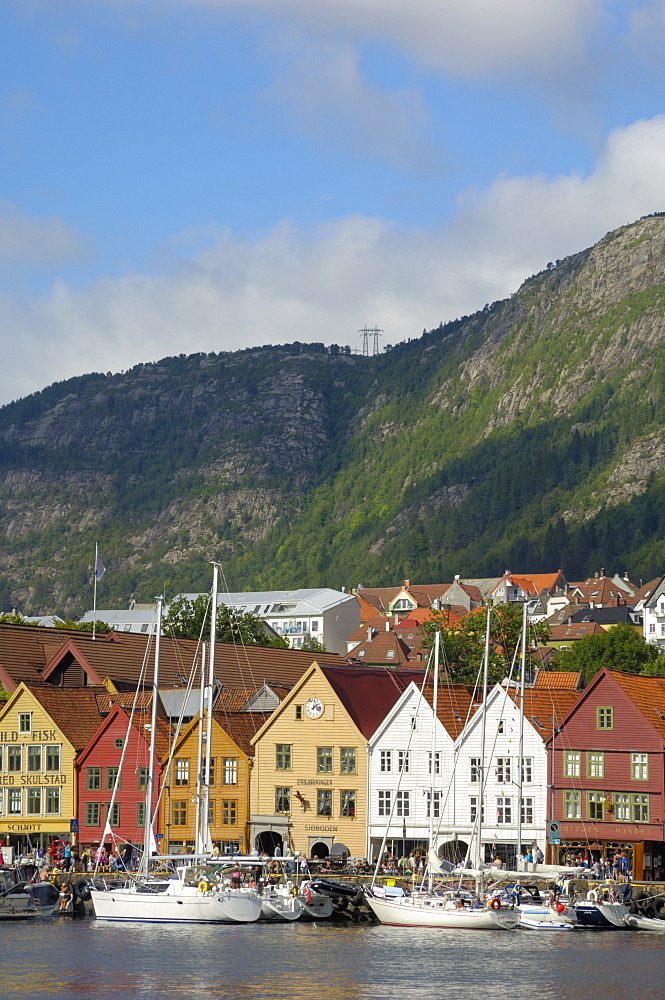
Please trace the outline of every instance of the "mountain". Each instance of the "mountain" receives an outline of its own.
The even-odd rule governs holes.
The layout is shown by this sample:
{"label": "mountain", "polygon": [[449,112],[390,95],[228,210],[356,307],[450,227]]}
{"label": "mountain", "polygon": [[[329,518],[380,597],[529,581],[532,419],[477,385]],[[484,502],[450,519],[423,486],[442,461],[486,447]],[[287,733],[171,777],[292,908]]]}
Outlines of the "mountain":
{"label": "mountain", "polygon": [[221,558],[230,590],[393,583],[404,578],[429,581],[513,571],[563,569],[569,579],[583,578],[603,566],[648,579],[664,571],[665,560],[665,217],[658,214],[611,233],[594,246],[529,278],[513,296],[370,358],[315,344],[296,344],[220,354],[180,355],[114,375],[94,374],[67,380],[0,409],[0,607],[16,606],[28,614],[56,610],[72,614],[90,606],[92,558],[96,540],[108,571],[99,588],[99,606],[124,606],[129,599],[208,588],[210,558]]}

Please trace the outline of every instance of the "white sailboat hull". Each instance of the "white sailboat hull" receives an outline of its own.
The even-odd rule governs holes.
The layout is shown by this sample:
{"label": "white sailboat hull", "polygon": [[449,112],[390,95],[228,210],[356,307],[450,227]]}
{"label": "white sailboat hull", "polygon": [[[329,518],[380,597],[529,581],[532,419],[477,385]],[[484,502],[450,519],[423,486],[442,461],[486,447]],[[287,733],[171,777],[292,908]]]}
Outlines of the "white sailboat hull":
{"label": "white sailboat hull", "polygon": [[173,891],[154,893],[139,891],[134,886],[105,890],[90,890],[96,919],[103,921],[128,921],[156,923],[244,923],[257,921],[261,913],[261,898],[255,894],[241,891],[210,891],[202,893],[174,882]]}
{"label": "white sailboat hull", "polygon": [[496,930],[500,929],[511,930],[519,924],[519,914],[512,909],[503,907],[498,909],[461,907],[449,906],[446,900],[435,897],[427,897],[413,901],[408,897],[399,897],[392,899],[381,899],[365,892],[365,900],[381,923],[398,926],[435,927],[455,929]]}
{"label": "white sailboat hull", "polygon": [[262,898],[261,919],[285,921],[293,921],[299,919],[302,915],[305,909],[305,901],[303,897],[289,895],[275,894],[267,894],[263,893]]}

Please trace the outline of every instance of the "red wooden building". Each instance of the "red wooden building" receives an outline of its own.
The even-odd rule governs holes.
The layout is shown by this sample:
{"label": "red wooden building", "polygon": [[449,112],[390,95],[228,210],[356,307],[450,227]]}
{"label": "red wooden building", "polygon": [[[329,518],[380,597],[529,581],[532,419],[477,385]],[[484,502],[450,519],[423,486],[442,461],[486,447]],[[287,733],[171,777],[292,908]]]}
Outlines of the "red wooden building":
{"label": "red wooden building", "polygon": [[[150,696],[143,696],[141,708],[135,713],[133,724],[129,724],[129,712],[109,698],[109,712],[96,733],[76,760],[78,796],[77,814],[79,829],[78,843],[82,847],[95,848],[101,843],[119,768],[123,757],[119,785],[109,820],[113,836],[105,838],[107,845],[116,839],[118,850],[128,841],[142,846],[145,832],[145,807],[150,735]],[[162,718],[158,718],[157,725],[153,796],[153,814],[157,801],[162,770],[160,759],[168,750],[169,724]],[[157,818],[154,832],[159,835]]]}
{"label": "red wooden building", "polygon": [[559,821],[561,844],[549,846],[550,859],[562,864],[580,855],[595,859],[601,856],[612,858],[616,852],[626,852],[634,878],[662,878],[665,874],[664,824],[665,820],[665,678],[644,677],[602,669],[581,694],[549,741],[550,793],[549,819]]}

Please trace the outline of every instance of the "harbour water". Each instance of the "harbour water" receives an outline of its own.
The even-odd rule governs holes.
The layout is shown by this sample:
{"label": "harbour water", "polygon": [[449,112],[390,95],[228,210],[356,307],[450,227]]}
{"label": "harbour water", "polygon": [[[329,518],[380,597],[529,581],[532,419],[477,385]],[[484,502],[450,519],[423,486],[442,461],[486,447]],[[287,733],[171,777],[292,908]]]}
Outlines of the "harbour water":
{"label": "harbour water", "polygon": [[505,996],[515,1000],[662,1000],[665,939],[631,932],[576,932],[570,933],[442,931],[384,927],[380,925],[266,924],[198,927],[110,924],[61,919],[48,922],[20,922],[0,924],[0,997],[4,1000],[137,1000],[197,1000],[205,998],[232,1000],[485,1000],[490,996]]}

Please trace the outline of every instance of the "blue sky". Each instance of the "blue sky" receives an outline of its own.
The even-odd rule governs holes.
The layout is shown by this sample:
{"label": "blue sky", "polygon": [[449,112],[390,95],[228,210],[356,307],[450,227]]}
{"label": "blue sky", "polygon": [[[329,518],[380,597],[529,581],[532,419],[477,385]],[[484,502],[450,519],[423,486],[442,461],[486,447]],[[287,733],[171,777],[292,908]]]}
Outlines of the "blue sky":
{"label": "blue sky", "polygon": [[391,344],[509,294],[546,263],[588,246],[612,228],[665,207],[665,2],[655,0],[330,0],[2,0],[0,19],[0,312],[4,361],[0,375],[0,404],[84,371],[116,371],[167,355],[300,340],[359,345],[358,327],[377,323]]}

